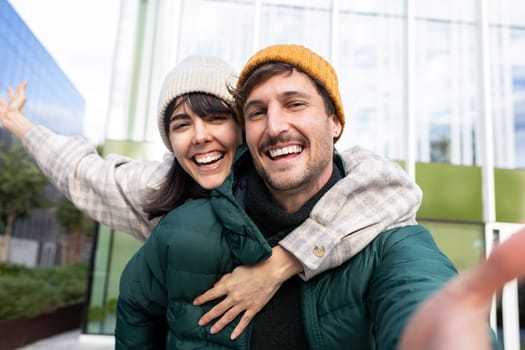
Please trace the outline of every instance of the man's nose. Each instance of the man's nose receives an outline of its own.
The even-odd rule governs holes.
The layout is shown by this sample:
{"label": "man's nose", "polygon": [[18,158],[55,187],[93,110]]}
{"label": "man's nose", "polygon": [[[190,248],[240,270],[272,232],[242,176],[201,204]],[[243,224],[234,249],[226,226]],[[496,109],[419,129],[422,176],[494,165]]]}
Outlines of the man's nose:
{"label": "man's nose", "polygon": [[267,109],[267,132],[269,136],[276,136],[285,131],[288,130],[289,126],[286,116],[281,109],[277,105]]}

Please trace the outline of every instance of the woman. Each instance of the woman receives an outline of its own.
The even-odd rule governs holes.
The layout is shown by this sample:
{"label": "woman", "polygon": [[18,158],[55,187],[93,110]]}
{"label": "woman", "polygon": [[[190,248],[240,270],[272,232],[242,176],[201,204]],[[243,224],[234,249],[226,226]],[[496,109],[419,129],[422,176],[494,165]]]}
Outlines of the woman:
{"label": "woman", "polygon": [[[159,101],[159,131],[166,146],[178,154],[169,154],[162,163],[157,162],[141,163],[122,156],[112,155],[103,160],[84,139],[57,135],[42,127],[32,125],[21,113],[25,100],[25,84],[18,85],[16,94],[8,88],[9,104],[0,97],[0,123],[21,139],[25,148],[52,182],[78,207],[96,220],[115,229],[130,233],[140,239],[145,239],[164,214],[186,201],[209,195],[205,190],[222,183],[233,160],[234,148],[240,142],[241,132],[233,120],[234,113],[227,85],[234,85],[233,70],[220,60],[194,56],[180,63],[166,78]],[[335,186],[345,187],[345,193],[352,194],[346,203],[349,213],[338,222],[330,222],[330,218],[318,214],[323,206],[324,197],[313,210],[311,217],[316,229],[314,233],[305,226],[299,227],[273,248],[271,256],[263,263],[252,266],[238,267],[219,282],[204,298],[195,299],[196,305],[217,297],[227,296],[198,321],[202,325],[225,313],[210,331],[218,332],[240,313],[245,311],[231,337],[237,337],[253,317],[272,296],[284,280],[299,273],[306,279],[340,264],[357,252],[379,233],[389,228],[413,223],[421,198],[420,190],[396,164],[356,148],[342,154],[349,175]],[[206,135],[203,140],[195,139],[194,145],[178,153],[174,150],[187,127],[202,127],[210,133],[214,125],[231,127],[232,141],[223,142]],[[380,183],[384,195],[377,196],[387,208],[392,200],[405,203],[405,211],[396,213],[384,210],[353,215],[360,202],[369,196],[368,188],[377,188]],[[193,97],[187,98],[189,93],[201,93],[222,99],[208,107],[204,102],[200,112],[204,118],[195,115]],[[367,183],[358,181],[352,175],[360,171],[374,173],[377,177],[367,177]],[[172,187],[166,183],[158,186],[168,178],[180,178],[180,185]],[[325,255],[311,254],[321,239]],[[354,222],[341,228],[340,222]],[[174,114],[169,106],[180,97],[173,107]]]}

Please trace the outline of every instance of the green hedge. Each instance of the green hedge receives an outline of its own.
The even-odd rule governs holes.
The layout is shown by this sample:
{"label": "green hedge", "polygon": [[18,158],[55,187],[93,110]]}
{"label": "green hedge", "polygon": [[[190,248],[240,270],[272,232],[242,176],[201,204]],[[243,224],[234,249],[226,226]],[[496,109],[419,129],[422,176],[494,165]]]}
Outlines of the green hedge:
{"label": "green hedge", "polygon": [[7,319],[21,317],[33,317],[43,313],[52,311],[60,307],[84,301],[85,297],[88,269],[86,265],[80,264],[64,267],[38,268],[31,269],[16,265],[0,264],[0,319]]}

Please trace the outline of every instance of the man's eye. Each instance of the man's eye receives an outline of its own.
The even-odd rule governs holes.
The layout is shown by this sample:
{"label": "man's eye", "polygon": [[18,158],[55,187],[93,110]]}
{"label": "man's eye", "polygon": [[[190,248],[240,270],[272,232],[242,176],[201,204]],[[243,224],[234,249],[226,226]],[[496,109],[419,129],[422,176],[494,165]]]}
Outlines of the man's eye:
{"label": "man's eye", "polygon": [[293,109],[296,108],[300,108],[304,106],[305,104],[304,102],[300,101],[296,101],[289,103],[288,107]]}
{"label": "man's eye", "polygon": [[255,119],[263,115],[264,113],[264,111],[262,110],[255,110],[247,113],[248,118],[251,119]]}

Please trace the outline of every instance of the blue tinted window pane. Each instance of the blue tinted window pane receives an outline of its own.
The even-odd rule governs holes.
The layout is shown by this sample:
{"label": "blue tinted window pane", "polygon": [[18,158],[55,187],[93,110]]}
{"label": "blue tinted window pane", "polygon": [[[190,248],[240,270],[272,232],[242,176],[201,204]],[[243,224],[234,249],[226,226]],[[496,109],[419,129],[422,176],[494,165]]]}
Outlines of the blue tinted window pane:
{"label": "blue tinted window pane", "polygon": [[[267,4],[263,3],[262,10],[261,26],[259,42],[259,46],[263,47],[274,44],[287,43],[302,44],[312,49],[325,57],[330,58],[330,47],[331,9],[321,6],[308,6],[303,4],[294,6],[279,4]],[[312,5],[308,1],[307,5]]]}
{"label": "blue tinted window pane", "polygon": [[465,165],[476,165],[476,149],[475,144],[477,129],[477,67],[473,62],[477,60],[476,32],[477,28],[474,23],[445,20],[417,19],[415,29],[415,46],[416,50],[414,98],[417,127],[418,147],[418,160],[424,162],[440,162]]}
{"label": "blue tinted window pane", "polygon": [[233,67],[240,67],[243,62],[243,57],[250,53],[252,36],[253,20],[253,3],[242,3],[226,1],[194,0],[196,1],[185,1],[181,18],[180,33],[175,33],[179,36],[180,47],[178,60],[195,53],[220,57],[231,63]]}
{"label": "blue tinted window pane", "polygon": [[[365,14],[343,11],[339,20],[341,34],[339,37],[336,69],[339,75],[339,83],[348,123],[342,136],[336,147],[341,150],[345,149],[352,145],[357,144],[383,155],[396,159],[404,159],[403,145],[405,144],[404,134],[403,99],[403,40],[402,33],[403,23],[401,18],[393,16],[384,17],[381,13]],[[385,8],[383,12],[389,10]]]}
{"label": "blue tinted window pane", "polygon": [[494,143],[495,165],[499,167],[525,169],[525,149],[523,145],[525,141],[525,60],[525,28],[513,27],[506,25],[491,26],[490,31],[491,35],[492,85],[493,111]]}
{"label": "blue tinted window pane", "polygon": [[26,79],[29,83],[27,93],[28,99],[25,110],[29,119],[36,123],[41,124],[57,132],[69,135],[82,133],[84,100],[80,94],[57,64],[6,0],[0,0],[1,11],[0,16],[0,50],[2,54],[2,64],[0,70],[0,78],[2,93],[8,85],[13,86]]}
{"label": "blue tinted window pane", "polygon": [[508,26],[525,27],[525,7],[522,0],[488,0],[488,13],[490,24],[493,25],[503,24]]}

